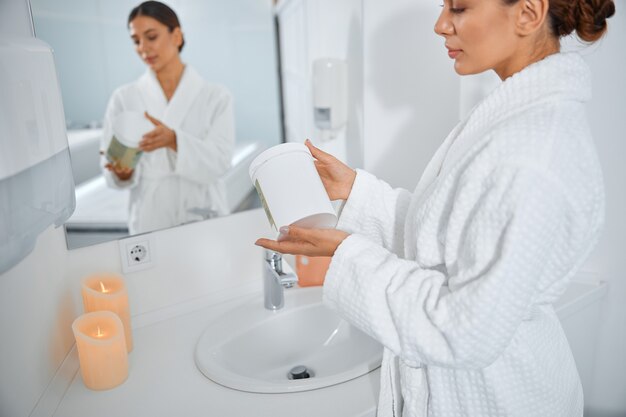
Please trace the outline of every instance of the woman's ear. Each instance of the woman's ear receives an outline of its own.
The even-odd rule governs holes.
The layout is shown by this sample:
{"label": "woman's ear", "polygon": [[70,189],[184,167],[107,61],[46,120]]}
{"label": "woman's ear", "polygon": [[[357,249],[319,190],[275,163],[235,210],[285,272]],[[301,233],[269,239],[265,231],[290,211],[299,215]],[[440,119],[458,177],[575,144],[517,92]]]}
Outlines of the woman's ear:
{"label": "woman's ear", "polygon": [[174,42],[177,48],[181,49],[180,48],[183,42],[183,35],[182,31],[180,27],[175,27],[172,33],[172,34],[174,38]]}
{"label": "woman's ear", "polygon": [[543,26],[548,18],[549,0],[521,0],[518,4],[519,6],[516,25],[516,30],[519,36],[527,36],[532,34],[543,28]]}

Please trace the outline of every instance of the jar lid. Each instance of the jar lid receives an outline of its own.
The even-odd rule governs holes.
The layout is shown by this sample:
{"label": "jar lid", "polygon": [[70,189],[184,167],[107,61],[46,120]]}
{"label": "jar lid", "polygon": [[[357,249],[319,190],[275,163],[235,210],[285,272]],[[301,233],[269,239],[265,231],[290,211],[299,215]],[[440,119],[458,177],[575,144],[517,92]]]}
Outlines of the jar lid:
{"label": "jar lid", "polygon": [[289,153],[300,152],[305,153],[312,158],[312,156],[307,146],[300,143],[284,143],[272,147],[259,154],[251,163],[249,169],[249,176],[254,183],[255,174],[259,167],[269,160],[277,156]]}
{"label": "jar lid", "polygon": [[126,111],[117,115],[114,119],[112,125],[112,129],[118,141],[124,145],[131,148],[137,148],[144,134],[148,133],[156,127],[147,119],[143,113],[134,111]]}

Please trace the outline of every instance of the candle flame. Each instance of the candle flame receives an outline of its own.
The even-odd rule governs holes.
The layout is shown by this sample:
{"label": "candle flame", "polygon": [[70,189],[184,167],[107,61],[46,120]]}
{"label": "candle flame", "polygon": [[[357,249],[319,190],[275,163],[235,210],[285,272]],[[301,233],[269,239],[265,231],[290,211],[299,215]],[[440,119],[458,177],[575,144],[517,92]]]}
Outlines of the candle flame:
{"label": "candle flame", "polygon": [[102,281],[100,281],[100,283],[101,291],[104,293],[110,292],[109,291],[104,285]]}
{"label": "candle flame", "polygon": [[104,336],[104,334],[101,330],[98,324],[97,328],[97,332],[95,336],[99,338]]}

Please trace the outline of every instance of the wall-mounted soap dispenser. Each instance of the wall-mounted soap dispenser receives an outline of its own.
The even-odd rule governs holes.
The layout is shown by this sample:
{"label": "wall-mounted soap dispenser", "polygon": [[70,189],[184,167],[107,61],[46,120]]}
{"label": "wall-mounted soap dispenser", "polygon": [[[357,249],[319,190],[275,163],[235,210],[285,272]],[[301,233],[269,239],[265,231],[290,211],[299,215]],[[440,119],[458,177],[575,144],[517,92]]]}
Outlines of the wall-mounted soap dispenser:
{"label": "wall-mounted soap dispenser", "polygon": [[313,95],[314,119],[316,127],[323,131],[335,131],[340,129],[347,123],[347,103],[348,99],[347,78],[347,65],[345,61],[339,59],[327,58],[318,59],[313,62]]}
{"label": "wall-mounted soap dispenser", "polygon": [[74,184],[72,175],[61,94],[51,47],[34,37],[29,2],[24,0],[0,2],[0,262],[0,274],[14,266],[33,250],[37,236],[52,224],[60,225],[71,215],[75,207]]}

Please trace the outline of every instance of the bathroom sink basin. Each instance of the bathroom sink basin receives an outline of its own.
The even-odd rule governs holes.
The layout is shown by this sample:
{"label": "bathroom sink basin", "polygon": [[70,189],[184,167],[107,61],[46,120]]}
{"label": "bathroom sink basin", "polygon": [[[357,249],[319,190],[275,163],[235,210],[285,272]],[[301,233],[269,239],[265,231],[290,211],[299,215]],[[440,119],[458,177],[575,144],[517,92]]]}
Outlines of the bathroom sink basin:
{"label": "bathroom sink basin", "polygon": [[213,381],[224,386],[243,391],[261,393],[282,393],[312,390],[345,382],[372,371],[379,367],[382,359],[382,346],[377,342],[339,317],[336,313],[322,304],[322,287],[317,287],[285,289],[285,307],[277,311],[266,310],[263,306],[263,298],[259,297],[229,312],[208,326],[198,341],[195,356],[197,366],[204,375]]}

